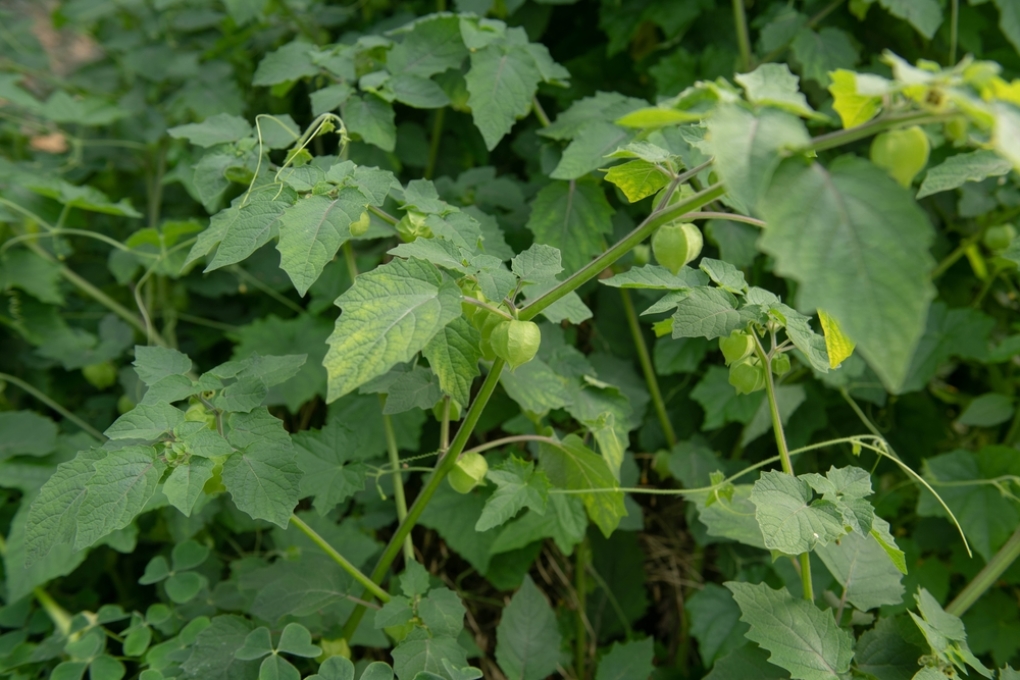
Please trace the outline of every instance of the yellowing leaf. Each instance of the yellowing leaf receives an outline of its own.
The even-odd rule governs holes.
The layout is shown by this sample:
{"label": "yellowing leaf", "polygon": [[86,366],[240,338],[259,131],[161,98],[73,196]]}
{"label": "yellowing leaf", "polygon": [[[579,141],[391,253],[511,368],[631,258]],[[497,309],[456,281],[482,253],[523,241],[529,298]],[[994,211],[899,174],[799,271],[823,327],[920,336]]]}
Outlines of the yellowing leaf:
{"label": "yellowing leaf", "polygon": [[606,174],[606,179],[619,187],[631,203],[633,203],[653,194],[664,186],[669,180],[668,175],[657,166],[644,160],[635,160],[610,168]]}
{"label": "yellowing leaf", "polygon": [[630,113],[615,121],[616,124],[624,127],[641,128],[654,128],[698,121],[703,117],[699,114],[670,108],[648,107]]}
{"label": "yellowing leaf", "polygon": [[854,72],[842,69],[829,73],[832,81],[828,88],[834,99],[833,107],[838,113],[845,128],[851,128],[866,122],[876,115],[880,107],[881,101],[880,97],[859,94],[857,90],[857,77]]}
{"label": "yellowing leaf", "polygon": [[837,320],[830,316],[823,310],[819,309],[818,313],[825,340],[826,348],[829,358],[830,367],[835,369],[854,352],[855,343],[845,335]]}

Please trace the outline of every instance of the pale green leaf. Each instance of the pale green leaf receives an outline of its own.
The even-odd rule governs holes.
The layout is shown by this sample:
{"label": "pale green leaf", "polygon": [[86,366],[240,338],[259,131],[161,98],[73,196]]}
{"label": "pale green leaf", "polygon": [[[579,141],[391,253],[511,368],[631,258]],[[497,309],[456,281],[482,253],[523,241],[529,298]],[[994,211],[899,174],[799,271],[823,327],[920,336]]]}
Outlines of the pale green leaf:
{"label": "pale green leaf", "polygon": [[395,113],[391,105],[380,97],[372,94],[366,94],[362,96],[352,96],[343,104],[344,121],[349,131],[361,137],[366,143],[374,145],[385,151],[391,152],[395,149],[396,139]]}
{"label": "pale green leaf", "polygon": [[152,385],[166,377],[173,375],[184,375],[192,370],[192,362],[186,355],[174,349],[155,346],[135,346],[135,355],[134,368],[140,379],[147,385]]}
{"label": "pale green leaf", "polygon": [[621,288],[632,288],[675,291],[686,290],[707,285],[709,280],[703,272],[684,266],[675,275],[664,267],[656,265],[644,265],[639,267],[635,267],[606,279],[600,280],[604,285]]}
{"label": "pale green leaf", "polygon": [[315,47],[309,43],[296,40],[282,46],[262,59],[253,77],[252,84],[258,86],[267,86],[296,80],[315,75],[319,72],[319,68],[312,62],[311,53]]}
{"label": "pale green leaf", "polygon": [[699,287],[691,289],[685,298],[677,302],[673,318],[672,338],[704,337],[710,340],[728,335],[735,330],[743,330],[760,315],[760,308],[756,305],[747,305],[738,310],[736,298],[730,293],[721,289],[712,287]]}
{"label": "pale green leaf", "polygon": [[716,286],[736,295],[742,295],[749,289],[743,273],[732,264],[724,261],[705,257],[699,263],[699,269],[705,273]]}
{"label": "pale green leaf", "polygon": [[767,548],[792,555],[808,552],[818,546],[823,546],[837,539],[845,533],[839,514],[827,508],[810,504],[812,493],[806,482],[791,475],[777,471],[765,471],[755,484],[750,499],[756,508],[755,515],[760,527]]}
{"label": "pale green leaf", "polygon": [[383,374],[397,363],[409,361],[442,329],[461,314],[461,293],[455,283],[433,265],[425,261],[398,259],[359,276],[354,285],[336,301],[343,311],[329,340],[330,348],[324,360],[329,378],[328,401],[333,401],[375,377]]}
{"label": "pale green leaf", "polygon": [[554,612],[539,589],[535,585],[530,576],[526,576],[522,586],[503,610],[497,630],[496,659],[508,680],[542,680],[554,672],[559,664],[561,637]]}
{"label": "pale green leaf", "polygon": [[828,170],[816,163],[808,166],[796,158],[782,163],[761,210],[769,225],[761,239],[762,248],[776,257],[776,272],[799,281],[797,308],[822,308],[838,321],[888,387],[895,388],[904,382],[911,356],[924,327],[928,304],[934,293],[929,273],[934,263],[927,250],[934,234],[926,216],[904,189],[864,159],[846,156],[836,160]]}
{"label": "pale green leaf", "polygon": [[453,637],[435,637],[422,639],[406,639],[394,648],[391,653],[393,660],[394,670],[399,678],[414,678],[418,673],[427,672],[446,678],[445,669],[443,662],[448,661],[459,667],[467,666],[467,658],[464,650]]}
{"label": "pale green leaf", "polygon": [[632,204],[657,192],[669,182],[669,174],[655,164],[646,160],[638,159],[614,166],[606,172],[606,180],[618,186]]}
{"label": "pale green leaf", "polygon": [[293,202],[285,199],[271,201],[267,200],[253,201],[239,208],[231,208],[222,213],[224,222],[221,227],[224,231],[215,254],[204,271],[207,272],[242,261],[278,235],[283,216]]}
{"label": "pale green leaf", "polygon": [[332,260],[343,243],[351,238],[350,225],[359,219],[370,201],[358,188],[341,188],[336,199],[321,195],[309,196],[283,211],[278,217],[280,238],[277,248],[281,256],[280,267],[286,271],[298,292],[303,296],[320,275],[326,264]]}
{"label": "pale green leaf", "polygon": [[734,79],[744,88],[748,100],[755,105],[779,108],[804,117],[813,117],[817,115],[807,102],[806,97],[799,91],[799,78],[790,72],[789,67],[785,64],[765,63],[749,73],[736,75]]}
{"label": "pale green leaf", "polygon": [[516,120],[530,112],[532,97],[542,76],[528,48],[528,39],[522,28],[511,28],[506,31],[506,39],[496,41],[470,53],[471,68],[465,76],[469,96],[468,101],[474,121],[490,151],[509,132]]}
{"label": "pale green leaf", "polygon": [[538,193],[532,205],[532,211],[527,225],[537,241],[560,249],[563,267],[569,275],[587,264],[591,257],[603,251],[605,236],[612,232],[611,217],[614,211],[608,203],[601,188],[594,180],[586,178],[579,180],[551,182]]}
{"label": "pale green leaf", "polygon": [[401,41],[392,47],[387,58],[387,67],[393,74],[408,73],[424,77],[428,77],[459,66],[468,54],[461,37],[459,20],[456,16],[430,15],[414,22],[410,30],[404,33]]}
{"label": "pale green leaf", "polygon": [[190,516],[195,504],[202,492],[205,483],[212,477],[214,464],[210,459],[194,456],[186,463],[177,466],[165,481],[163,487],[163,492],[169,502],[186,516]]}
{"label": "pale green leaf", "polygon": [[599,488],[597,493],[580,493],[581,498],[591,519],[607,537],[614,531],[627,512],[624,506],[622,492],[605,490],[618,488],[618,483],[604,458],[596,454],[586,447],[580,438],[575,435],[569,435],[557,446],[540,444],[540,469],[546,473],[550,481],[557,487],[582,492]]}
{"label": "pale green leaf", "polygon": [[526,411],[541,414],[553,409],[565,407],[570,401],[570,394],[564,378],[556,373],[550,366],[540,359],[537,358],[512,370],[504,370],[500,376],[500,382],[508,395]]}
{"label": "pale green leaf", "polygon": [[546,538],[551,538],[565,555],[571,554],[575,546],[583,540],[588,525],[588,521],[583,502],[574,495],[554,493],[548,496],[548,505],[544,515],[529,510],[520,517],[508,522],[492,543],[490,550],[492,555],[518,550]]}
{"label": "pale green leaf", "polygon": [[536,243],[516,256],[511,261],[511,269],[522,281],[536,282],[552,278],[564,270],[561,263],[561,254],[558,249],[551,246]]}
{"label": "pale green leaf", "polygon": [[567,180],[579,178],[605,165],[605,158],[632,140],[637,132],[610,123],[596,121],[584,126],[565,149],[557,166],[550,175],[551,179]]}
{"label": "pale green leaf", "polygon": [[104,434],[111,439],[125,439],[154,440],[171,431],[184,420],[184,413],[175,407],[167,403],[153,403],[151,404],[140,404],[120,417],[108,428]]}
{"label": "pale green leaf", "polygon": [[1011,163],[992,151],[979,150],[951,156],[940,164],[928,170],[915,198],[919,199],[933,194],[958,188],[969,182],[978,182],[989,177],[997,177],[1007,174],[1012,168]]}
{"label": "pale green leaf", "polygon": [[301,472],[295,462],[295,455],[290,437],[284,429],[281,421],[271,415],[263,406],[248,413],[231,414],[228,441],[240,450],[231,455],[223,465],[222,481],[238,508],[256,519],[264,519],[286,528],[291,514],[298,501]]}
{"label": "pale green leaf", "polygon": [[486,478],[497,486],[495,493],[489,497],[475,526],[475,531],[484,531],[503,524],[514,517],[521,510],[526,507],[539,515],[545,515],[550,484],[545,472],[535,470],[534,464],[512,455],[498,466],[489,469]]}
{"label": "pale green leaf", "polygon": [[153,448],[146,446],[132,446],[110,452],[103,458],[93,463],[94,474],[85,485],[85,495],[78,510],[77,527],[74,544],[76,549],[86,548],[105,536],[130,524],[143,509],[155,492],[166,465]]}
{"label": "pale green leaf", "polygon": [[74,545],[79,511],[87,492],[86,485],[95,474],[93,464],[104,458],[109,453],[101,449],[89,449],[80,452],[72,459],[60,464],[39,491],[30,508],[25,529],[26,566],[30,566],[48,555],[54,547]]}
{"label": "pale green leaf", "polygon": [[322,649],[311,642],[312,638],[309,630],[300,624],[293,622],[287,624],[284,628],[277,646],[277,651],[297,656],[314,658],[322,654]]}
{"label": "pale green leaf", "polygon": [[893,605],[901,603],[904,590],[901,580],[903,575],[886,557],[884,549],[870,534],[866,536],[853,532],[841,538],[839,542],[816,548],[817,553],[839,584],[848,602],[863,612],[883,605]]}
{"label": "pale green leaf", "polygon": [[747,637],[769,652],[769,662],[786,669],[796,680],[836,680],[849,671],[853,656],[854,640],[850,632],[840,629],[829,612],[818,609],[813,603],[794,598],[785,590],[775,591],[765,584],[752,585],[745,583],[728,582],[724,585],[731,590],[742,612],[742,620],[751,625]]}

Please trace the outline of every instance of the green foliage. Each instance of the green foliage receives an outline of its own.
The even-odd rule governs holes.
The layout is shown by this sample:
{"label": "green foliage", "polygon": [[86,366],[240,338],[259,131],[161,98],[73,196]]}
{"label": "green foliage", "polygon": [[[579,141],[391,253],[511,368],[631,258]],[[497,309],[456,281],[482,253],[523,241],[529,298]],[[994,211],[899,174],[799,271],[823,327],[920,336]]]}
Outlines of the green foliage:
{"label": "green foliage", "polygon": [[67,679],[400,680],[707,678],[1014,678],[1020,659],[1016,561],[1020,552],[1018,267],[1020,263],[1020,17],[1014,3],[919,0],[627,0],[286,1],[238,0],[107,3],[68,0],[0,8],[0,296],[0,676]]}

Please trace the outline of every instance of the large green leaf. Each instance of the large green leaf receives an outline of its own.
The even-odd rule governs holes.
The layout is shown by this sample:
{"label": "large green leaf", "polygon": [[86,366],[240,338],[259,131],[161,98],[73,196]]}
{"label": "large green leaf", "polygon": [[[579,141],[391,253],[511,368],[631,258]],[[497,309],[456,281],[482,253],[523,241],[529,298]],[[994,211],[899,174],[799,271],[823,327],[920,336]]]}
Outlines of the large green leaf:
{"label": "large green leaf", "polygon": [[478,363],[482,356],[479,347],[481,337],[477,329],[463,317],[458,317],[437,333],[422,350],[438,380],[441,389],[460,405],[465,406],[469,403],[472,382],[480,373]]}
{"label": "large green leaf", "polygon": [[951,156],[940,164],[928,170],[917,194],[918,199],[940,192],[958,188],[968,182],[977,182],[989,177],[997,177],[1007,174],[1012,168],[1011,163],[992,151],[980,150]]}
{"label": "large green leaf", "polygon": [[839,628],[830,612],[819,609],[812,603],[801,599],[796,599],[785,590],[774,591],[764,583],[753,585],[745,583],[729,582],[723,585],[729,588],[742,612],[741,620],[751,625],[747,638],[758,643],[761,647],[770,652],[769,662],[786,669],[796,680],[836,680],[848,672],[853,655],[854,639],[850,632]]}
{"label": "large green leaf", "polygon": [[131,446],[108,453],[104,458],[93,463],[94,474],[85,485],[85,496],[78,510],[77,527],[74,544],[76,549],[86,548],[105,536],[128,525],[143,509],[155,492],[166,464],[156,453],[154,448],[146,446]]}
{"label": "large green leaf", "polygon": [[777,471],[766,471],[755,484],[750,499],[757,509],[755,513],[767,548],[792,555],[808,552],[817,546],[828,544],[844,534],[844,528],[839,514],[826,506],[819,507],[810,503],[812,494],[807,482],[791,475]]}
{"label": "large green leaf", "polygon": [[835,318],[889,388],[896,389],[905,379],[913,351],[923,331],[928,304],[934,293],[929,274],[934,263],[928,251],[933,234],[927,218],[906,191],[871,163],[856,157],[846,156],[836,160],[828,170],[816,162],[808,165],[798,158],[785,161],[774,176],[772,186],[761,206],[768,225],[761,239],[761,247],[776,257],[776,272],[799,281],[797,307],[804,309],[822,308]]}
{"label": "large green leaf", "polygon": [[30,507],[25,532],[25,539],[27,558],[25,562],[29,565],[47,556],[56,545],[73,545],[75,541],[78,513],[86,494],[86,485],[95,473],[93,464],[106,456],[107,452],[99,448],[81,451],[72,459],[60,464],[50,478],[42,487]]}
{"label": "large green leaf", "polygon": [[942,22],[942,10],[938,0],[879,0],[879,4],[895,16],[905,19],[920,33],[926,38],[931,39]]}
{"label": "large green leaf", "polygon": [[510,130],[517,119],[527,114],[531,109],[531,99],[543,77],[528,47],[528,39],[522,28],[507,29],[505,39],[496,41],[470,53],[471,67],[465,77],[469,96],[468,101],[475,124],[484,138],[487,148],[491,150]]}
{"label": "large green leaf", "polygon": [[286,528],[291,514],[298,501],[301,472],[295,462],[295,455],[289,434],[284,430],[282,422],[270,414],[263,406],[248,413],[232,414],[229,420],[230,428],[228,439],[239,450],[228,458],[223,466],[222,481],[238,508],[256,519],[264,519]]}
{"label": "large green leaf", "polygon": [[846,601],[861,610],[872,609],[886,604],[893,605],[901,603],[904,590],[901,580],[903,575],[886,556],[885,551],[873,536],[853,532],[842,537],[839,542],[816,548],[817,553],[842,588]]}
{"label": "large green leaf", "polygon": [[521,587],[504,609],[497,630],[496,659],[508,680],[542,680],[554,672],[559,662],[561,637],[553,610],[529,576],[526,576]]}
{"label": "large green leaf", "polygon": [[563,267],[569,275],[589,262],[592,256],[602,252],[604,248],[604,237],[612,231],[611,217],[614,211],[609,205],[599,184],[591,179],[551,182],[540,191],[533,202],[528,227],[535,236],[536,241],[556,247],[561,251]]}
{"label": "large green leaf", "polygon": [[336,421],[332,421],[320,430],[300,432],[294,435],[293,441],[297,457],[297,464],[303,473],[300,484],[301,497],[314,496],[313,505],[320,515],[324,516],[355,493],[365,488],[365,480],[368,470],[361,460],[375,453],[362,446],[362,437],[352,430]]}
{"label": "large green leaf", "polygon": [[577,435],[567,435],[558,446],[544,444],[540,445],[540,469],[545,471],[552,483],[558,487],[581,492],[597,489],[597,492],[580,494],[591,519],[607,537],[614,531],[623,517],[627,515],[622,492],[607,490],[618,488],[618,483],[605,459],[587,448]]}
{"label": "large green leaf", "polygon": [[475,531],[484,531],[504,523],[515,516],[526,506],[539,515],[545,515],[550,483],[544,472],[535,470],[534,464],[511,455],[505,462],[489,470],[486,477],[498,486],[496,492],[488,499],[475,527]]}
{"label": "large green leaf", "polygon": [[354,285],[336,301],[343,311],[328,342],[330,347],[323,362],[328,372],[328,401],[333,401],[375,377],[383,374],[395,364],[408,361],[426,346],[433,337],[454,319],[461,315],[461,293],[456,284],[432,264],[424,261],[396,259],[358,277]]}

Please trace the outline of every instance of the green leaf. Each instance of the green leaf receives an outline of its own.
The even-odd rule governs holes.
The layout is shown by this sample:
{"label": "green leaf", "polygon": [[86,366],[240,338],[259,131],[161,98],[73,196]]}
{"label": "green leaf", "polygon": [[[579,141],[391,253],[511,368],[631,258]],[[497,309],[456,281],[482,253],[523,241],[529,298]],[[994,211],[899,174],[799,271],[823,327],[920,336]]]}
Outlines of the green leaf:
{"label": "green leaf", "polygon": [[[780,385],[776,387],[776,400],[782,423],[786,425],[793,414],[803,403],[808,398],[803,385],[797,384],[793,385]],[[759,407],[751,420],[746,426],[741,434],[740,441],[741,446],[745,446],[764,434],[772,430],[771,410],[767,400],[759,400]]]}
{"label": "green leaf", "polygon": [[86,548],[105,536],[128,525],[143,509],[155,492],[166,465],[151,446],[131,446],[110,452],[107,456],[93,463],[94,474],[85,485],[85,495],[78,510],[77,527],[74,544],[76,549]]}
{"label": "green leaf", "polygon": [[446,636],[456,638],[463,630],[466,610],[459,596],[450,589],[443,587],[430,589],[429,594],[418,603],[418,614],[422,621],[429,630],[433,637],[441,637]]}
{"label": "green leaf", "polygon": [[558,164],[549,176],[553,179],[566,180],[577,179],[605,165],[605,158],[621,147],[626,145],[636,136],[636,131],[620,127],[609,122],[598,122],[587,123],[579,132],[564,151]]}
{"label": "green leaf", "polygon": [[800,680],[832,680],[848,672],[853,655],[854,639],[850,633],[839,628],[829,612],[822,611],[812,603],[794,598],[785,590],[775,591],[765,584],[754,585],[727,581],[724,585],[732,592],[742,612],[742,620],[751,625],[746,637],[770,652],[769,662],[788,670],[793,678]]}
{"label": "green leaf", "polygon": [[703,272],[684,266],[675,274],[664,267],[656,265],[644,265],[639,267],[635,267],[606,279],[601,279],[600,282],[610,287],[677,291],[700,287],[708,285],[708,278]]}
{"label": "green leaf", "polygon": [[920,616],[909,611],[910,615],[926,639],[934,655],[945,665],[951,665],[966,673],[966,665],[970,667],[986,678],[993,678],[994,672],[983,665],[972,653],[967,643],[967,634],[959,617],[945,612],[934,597],[925,588],[920,588],[915,597]]}
{"label": "green leaf", "polygon": [[659,338],[655,344],[653,352],[653,361],[656,373],[662,376],[695,372],[700,365],[709,347],[708,341],[702,338],[684,338],[680,339],[664,338]]}
{"label": "green leaf", "polygon": [[57,448],[57,426],[53,421],[32,411],[8,411],[0,413],[0,461],[17,455],[44,456]]}
{"label": "green leaf", "polygon": [[369,202],[366,196],[358,189],[347,187],[340,189],[335,200],[319,194],[302,199],[279,215],[280,238],[277,248],[281,255],[280,266],[289,276],[299,294],[303,296],[321,274],[325,265],[333,259],[341,246],[351,238],[350,225],[359,219]]}
{"label": "green leaf", "polygon": [[716,429],[728,422],[748,423],[753,419],[764,397],[764,393],[754,393],[747,395],[737,394],[729,382],[727,369],[720,366],[710,366],[702,379],[691,393],[691,398],[701,405],[705,413],[702,430]]}
{"label": "green leaf", "polygon": [[934,293],[929,274],[933,262],[927,250],[933,233],[926,217],[904,189],[864,159],[846,156],[836,160],[828,171],[817,163],[807,166],[794,158],[783,163],[773,179],[773,184],[761,208],[770,227],[762,234],[761,247],[776,258],[776,272],[799,281],[797,308],[822,308],[838,321],[848,336],[853,339],[886,386],[894,389],[904,382],[912,353],[923,330],[928,304]]}
{"label": "green leaf", "polygon": [[900,390],[904,393],[922,389],[936,374],[941,366],[952,357],[984,361],[987,353],[987,342],[995,323],[993,319],[979,311],[970,307],[950,309],[941,301],[936,301],[930,307],[926,322],[926,328],[914,352],[907,376]]}
{"label": "green leaf", "polygon": [[[253,253],[278,235],[286,211],[291,208],[293,201],[284,199],[278,200],[255,200],[238,208],[230,208],[217,215],[216,234],[223,233],[214,255],[204,271],[208,272],[245,260]],[[192,261],[200,250],[198,241],[188,257],[188,262]]]}
{"label": "green leaf", "polygon": [[297,432],[293,437],[298,466],[303,472],[300,483],[300,497],[314,496],[313,505],[320,516],[324,516],[355,493],[364,489],[368,468],[360,461],[371,456],[374,452],[364,450],[362,443],[363,437],[334,419],[320,430]]}
{"label": "green leaf", "polygon": [[177,126],[166,130],[170,136],[178,139],[183,138],[198,146],[206,148],[220,144],[234,142],[250,136],[252,132],[252,127],[245,119],[225,113],[220,113],[204,120],[203,122]]}
{"label": "green leaf", "polygon": [[428,15],[412,23],[410,30],[403,32],[403,39],[390,50],[387,59],[387,66],[391,73],[409,73],[426,78],[453,68],[459,67],[468,53],[461,37],[460,22],[458,16]]}
{"label": "green leaf", "polygon": [[994,0],[1000,12],[1000,18],[999,25],[1000,29],[1013,46],[1020,52],[1020,8],[1007,0]]}
{"label": "green leaf", "polygon": [[500,376],[500,383],[509,396],[526,411],[541,414],[553,409],[561,408],[567,405],[571,398],[564,378],[558,374],[543,361],[537,358],[512,370],[504,370]]}
{"label": "green leaf", "polygon": [[192,370],[192,362],[185,354],[173,349],[154,346],[134,346],[135,360],[133,364],[138,377],[147,385],[152,385],[167,377],[174,375],[184,375]]}
{"label": "green leaf", "polygon": [[[1020,521],[1020,510],[1015,502],[1006,497],[998,486],[980,481],[1000,479],[1008,475],[1020,476],[1020,462],[1012,448],[990,445],[976,452],[958,450],[924,460],[925,477],[933,486],[957,518],[969,542],[979,554],[987,560],[1003,545]],[[945,517],[945,511],[929,491],[923,489],[918,500],[917,511],[919,515]]]}
{"label": "green leaf", "polygon": [[561,637],[554,613],[542,593],[535,585],[530,576],[526,576],[522,586],[503,610],[497,630],[496,658],[501,669],[509,680],[542,680],[555,671],[559,661]]}
{"label": "green leaf", "polygon": [[812,494],[807,482],[791,475],[777,471],[765,471],[755,484],[750,499],[756,508],[755,516],[761,528],[766,547],[790,555],[795,555],[813,550],[816,546],[823,546],[837,539],[845,533],[839,514],[827,507],[810,504]]}
{"label": "green leaf", "polygon": [[168,596],[173,603],[180,604],[184,604],[194,599],[203,588],[208,586],[208,579],[203,575],[197,574],[193,572],[176,573],[164,582],[164,586]]}
{"label": "green leaf", "polygon": [[753,643],[748,643],[718,660],[710,673],[705,676],[705,680],[744,680],[748,678],[754,678],[758,680],[785,680],[791,676],[786,671],[768,662],[768,653]]}
{"label": "green leaf", "polygon": [[496,484],[497,490],[487,501],[482,513],[475,526],[475,531],[484,531],[504,523],[515,516],[522,509],[526,507],[540,515],[545,515],[550,483],[544,471],[536,471],[533,463],[512,455],[497,467],[489,468],[486,478]]}
{"label": "green leaf", "polygon": [[858,52],[850,35],[841,29],[830,27],[823,28],[817,32],[805,27],[798,32],[791,45],[791,51],[794,57],[801,65],[801,71],[804,78],[815,81],[823,87],[827,87],[831,81],[829,73],[842,68],[852,69],[858,62]]}
{"label": "green leaf", "polygon": [[324,360],[329,378],[328,401],[333,401],[368,381],[384,373],[397,363],[409,361],[442,329],[461,314],[461,293],[455,283],[430,263],[419,260],[402,260],[398,259],[359,276],[352,287],[337,299],[337,303],[343,311],[329,340],[330,348]]}
{"label": "green leaf", "polygon": [[1012,169],[1011,163],[993,151],[980,150],[951,156],[940,164],[928,170],[916,196],[920,199],[933,194],[958,188],[969,182],[978,182],[990,177],[997,177],[1005,175]]}
{"label": "green leaf", "polygon": [[788,338],[793,342],[794,346],[804,354],[813,369],[821,373],[827,373],[830,369],[830,360],[826,343],[825,337],[815,332],[811,326],[809,317],[803,315],[786,305],[781,303],[770,305],[771,314],[778,317],[785,328]]}
{"label": "green leaf", "polygon": [[426,672],[433,673],[443,678],[447,677],[445,673],[444,661],[448,661],[457,666],[466,666],[468,662],[464,651],[455,638],[447,637],[420,639],[406,639],[392,650],[393,666],[398,678],[413,678],[419,673]]}
{"label": "green leaf", "polygon": [[365,669],[359,680],[393,680],[394,675],[392,669],[385,662],[372,662]]}
{"label": "green leaf", "polygon": [[360,136],[366,143],[374,145],[385,151],[393,152],[396,144],[395,112],[390,104],[381,98],[372,94],[367,94],[363,96],[352,96],[343,104],[344,121],[349,131]]}
{"label": "green leaf", "polygon": [[571,554],[575,545],[583,540],[588,523],[583,502],[574,495],[558,494],[549,494],[547,511],[544,515],[529,511],[519,518],[508,522],[492,544],[490,551],[492,555],[518,550],[546,538],[552,538],[564,554]]}
{"label": "green leaf", "polygon": [[[318,673],[309,677],[308,680],[354,680],[355,676],[355,668],[352,662],[347,658],[340,656],[332,656],[323,661],[319,667]],[[392,672],[390,678],[392,680]]]}
{"label": "green leaf", "polygon": [[542,76],[528,48],[528,40],[523,28],[511,28],[506,31],[506,38],[472,51],[470,55],[471,68],[465,76],[469,96],[468,103],[475,123],[490,151],[509,132],[516,120],[530,112],[532,97]]}
{"label": "green leaf", "polygon": [[516,256],[511,261],[511,270],[520,280],[533,283],[556,277],[563,269],[561,262],[561,254],[559,250],[551,246],[536,243]]}
{"label": "green leaf", "polygon": [[291,622],[284,627],[276,651],[303,657],[317,657],[322,653],[322,649],[310,643],[312,638],[308,629],[297,623]]}
{"label": "green leaf", "polygon": [[665,171],[658,165],[642,159],[638,159],[614,166],[608,170],[605,176],[606,180],[618,186],[631,203],[638,201],[657,192],[669,182],[669,173]]}
{"label": "green leaf", "polygon": [[[545,308],[540,314],[546,319],[554,324],[558,324],[565,320],[575,325],[582,323],[592,317],[593,313],[584,303],[576,292],[572,291],[566,295]],[[555,279],[546,279],[538,283],[522,285],[521,290],[527,300],[535,299],[559,285],[559,281]]]}
{"label": "green leaf", "polygon": [[[616,489],[619,485],[605,459],[588,449],[577,435],[567,435],[558,446],[540,444],[540,469],[546,473],[550,481],[557,487],[577,491]],[[623,493],[615,491],[601,491],[594,493],[580,493],[581,498],[591,519],[608,538],[627,514],[623,501]]]}
{"label": "green leaf", "polygon": [[652,662],[654,654],[652,637],[643,640],[617,643],[603,656],[599,663],[595,680],[647,680],[654,670]]}
{"label": "green leaf", "polygon": [[1005,395],[994,393],[987,393],[977,397],[970,402],[959,416],[957,422],[964,425],[980,427],[993,427],[1009,421],[1015,413],[1014,400]]}
{"label": "green leaf", "polygon": [[744,88],[748,100],[755,105],[779,108],[803,117],[818,117],[799,89],[799,78],[790,72],[789,67],[785,64],[766,63],[761,65],[748,74],[738,74],[733,78]]}
{"label": "green leaf", "polygon": [[290,437],[284,429],[282,422],[271,415],[263,406],[248,413],[232,414],[229,420],[231,429],[227,439],[240,451],[231,455],[223,465],[222,481],[237,507],[255,519],[264,519],[286,528],[291,514],[298,501],[301,472],[294,461],[295,456]]}
{"label": "green leaf", "polygon": [[685,609],[690,619],[690,633],[698,642],[698,651],[706,666],[712,665],[722,657],[746,644],[745,635],[748,629],[748,625],[740,621],[741,612],[730,592],[721,586],[714,583],[706,583],[704,587],[685,601]]}
{"label": "green leaf", "polygon": [[806,146],[810,139],[805,126],[796,116],[778,109],[765,108],[753,113],[735,104],[720,106],[708,120],[708,146],[714,158],[713,166],[727,189],[726,199],[742,214],[758,215],[758,208],[783,157],[783,150]]}
{"label": "green leaf", "polygon": [[101,449],[88,449],[77,453],[74,458],[59,465],[52,475],[40,489],[29,510],[25,532],[25,540],[27,557],[25,566],[31,566],[48,555],[55,547],[74,545],[79,511],[87,492],[86,485],[95,474],[93,464],[107,456],[108,452]]}
{"label": "green leaf", "polygon": [[186,516],[190,516],[195,505],[202,493],[205,483],[213,476],[215,464],[211,460],[196,456],[190,458],[187,463],[181,464],[174,468],[169,477],[164,481],[163,492],[169,503],[178,509]]}
{"label": "green leaf", "polygon": [[742,295],[747,292],[748,286],[743,273],[733,265],[727,262],[705,257],[699,263],[699,269],[707,275],[716,286],[736,295]]}
{"label": "green leaf", "polygon": [[387,389],[387,396],[383,409],[384,415],[398,414],[413,409],[428,409],[441,400],[442,394],[436,377],[431,369],[415,365],[411,370],[397,375]]}
{"label": "green leaf", "polygon": [[923,640],[916,628],[907,617],[881,617],[874,628],[866,632],[859,638],[855,654],[855,663],[860,670],[880,680],[910,680],[918,671],[918,659],[927,652],[923,644]]}
{"label": "green leaf", "polygon": [[[309,548],[299,561],[279,561],[267,569],[264,574],[265,581],[258,581],[258,591],[251,605],[251,613],[267,621],[275,622],[286,616],[309,616],[346,601],[353,585],[351,578],[333,562],[324,556],[309,553],[313,548]],[[350,555],[349,548],[342,546],[345,555]],[[260,575],[258,571],[253,576]]]}
{"label": "green leaf", "polygon": [[262,59],[254,75],[252,84],[256,86],[268,86],[297,80],[318,74],[319,69],[312,61],[311,52],[315,47],[307,42],[296,40],[282,46]]}
{"label": "green leaf", "polygon": [[938,0],[878,0],[880,5],[894,15],[907,21],[920,33],[929,40],[933,37],[943,20],[941,7]]}
{"label": "green leaf", "polygon": [[235,615],[223,615],[212,618],[210,625],[200,632],[191,647],[190,655],[181,667],[190,677],[243,678],[253,680],[257,675],[258,663],[235,659],[234,652],[243,646],[247,636],[253,629],[253,625],[245,619]]}
{"label": "green leaf", "polygon": [[270,631],[265,627],[259,627],[248,634],[245,639],[243,646],[234,652],[234,657],[241,660],[254,660],[259,659],[273,652],[273,648]]}
{"label": "green leaf", "polygon": [[539,191],[532,205],[532,211],[527,226],[534,235],[537,242],[554,246],[561,251],[564,268],[569,275],[587,264],[592,256],[602,252],[604,248],[604,236],[612,232],[611,217],[614,211],[608,203],[600,186],[593,179],[585,178],[578,180],[551,182]]}
{"label": "green leaf", "polygon": [[470,401],[470,391],[474,378],[480,375],[478,363],[481,358],[479,346],[481,336],[471,323],[462,317],[457,317],[436,334],[421,351],[439,380],[440,389],[460,405],[467,405]]}
{"label": "green leaf", "polygon": [[63,305],[64,297],[60,289],[61,267],[59,263],[44,258],[31,250],[23,249],[12,249],[0,255],[0,290],[8,290],[12,288],[19,288],[42,302],[59,305]]}
{"label": "green leaf", "polygon": [[895,605],[902,601],[904,590],[901,580],[903,575],[886,557],[884,549],[870,534],[866,536],[853,532],[842,537],[839,542],[816,548],[817,553],[845,593],[845,599],[858,609],[864,611],[884,605]]}
{"label": "green leaf", "polygon": [[727,336],[734,330],[743,330],[760,315],[761,308],[756,305],[747,305],[738,310],[736,306],[737,300],[732,294],[719,288],[709,287],[698,287],[690,290],[686,297],[678,301],[673,316],[672,338],[701,337],[712,339]]}
{"label": "green leaf", "polygon": [[154,440],[171,431],[177,426],[184,421],[184,413],[175,407],[167,403],[154,403],[150,404],[140,404],[130,411],[121,416],[103,433],[112,440],[124,439],[147,440]]}
{"label": "green leaf", "polygon": [[288,661],[282,657],[277,655],[272,655],[265,658],[262,662],[259,669],[259,680],[301,680],[301,673]]}

